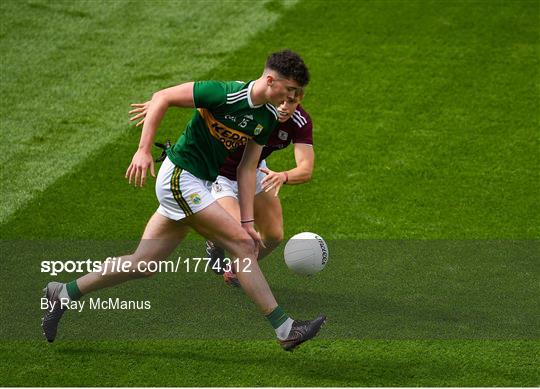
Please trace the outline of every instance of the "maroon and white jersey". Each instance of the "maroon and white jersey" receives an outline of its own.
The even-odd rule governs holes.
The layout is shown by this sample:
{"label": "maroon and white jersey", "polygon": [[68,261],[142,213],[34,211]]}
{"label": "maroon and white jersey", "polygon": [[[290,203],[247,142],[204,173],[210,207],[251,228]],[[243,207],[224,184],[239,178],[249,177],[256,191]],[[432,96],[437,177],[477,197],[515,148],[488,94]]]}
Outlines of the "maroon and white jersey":
{"label": "maroon and white jersey", "polygon": [[[275,130],[271,134],[267,143],[263,148],[259,162],[267,158],[272,152],[283,149],[291,143],[309,144],[313,145],[312,126],[312,122],[310,117],[306,111],[299,105],[292,116],[285,123],[279,123]],[[245,147],[243,146],[238,148],[231,154],[227,157],[220,169],[219,174],[235,181],[237,180],[236,174],[236,170],[241,160]]]}

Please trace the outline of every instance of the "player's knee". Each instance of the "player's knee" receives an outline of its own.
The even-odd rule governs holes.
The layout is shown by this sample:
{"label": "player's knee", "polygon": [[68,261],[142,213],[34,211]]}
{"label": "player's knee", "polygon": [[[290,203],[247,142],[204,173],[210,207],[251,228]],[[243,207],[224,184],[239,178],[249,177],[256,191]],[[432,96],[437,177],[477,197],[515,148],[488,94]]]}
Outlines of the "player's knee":
{"label": "player's knee", "polygon": [[256,245],[254,241],[250,238],[248,239],[242,239],[240,242],[240,249],[243,254],[244,257],[253,258],[255,255],[256,249]]}
{"label": "player's knee", "polygon": [[240,229],[233,234],[232,234],[227,237],[225,246],[227,250],[231,253],[232,257],[231,259],[238,258],[254,258],[256,253],[256,245],[254,241],[248,233],[242,229]]}
{"label": "player's knee", "polygon": [[234,259],[238,258],[240,259],[247,258],[254,258],[256,254],[256,247],[255,243],[251,237],[247,236],[240,239],[238,239],[233,242],[233,250],[230,250],[234,258],[230,259]]}
{"label": "player's knee", "polygon": [[157,273],[157,271],[153,271],[146,269],[148,270],[140,270],[139,273],[140,277],[143,278],[149,278],[153,276]]}
{"label": "player's knee", "polygon": [[265,234],[264,238],[266,243],[273,246],[273,247],[277,246],[283,241],[284,237],[284,233],[282,228],[274,228],[265,233]]}

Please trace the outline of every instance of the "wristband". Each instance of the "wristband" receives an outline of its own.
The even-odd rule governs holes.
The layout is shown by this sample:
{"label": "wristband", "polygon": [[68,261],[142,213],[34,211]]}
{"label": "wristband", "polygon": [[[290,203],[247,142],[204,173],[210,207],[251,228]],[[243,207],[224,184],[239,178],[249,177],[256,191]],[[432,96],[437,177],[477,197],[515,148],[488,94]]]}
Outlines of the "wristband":
{"label": "wristband", "polygon": [[283,172],[285,175],[285,179],[284,184],[287,184],[289,177],[288,179],[288,175],[287,172]]}
{"label": "wristband", "polygon": [[254,222],[254,219],[249,219],[251,220],[243,220],[242,219],[241,224]]}

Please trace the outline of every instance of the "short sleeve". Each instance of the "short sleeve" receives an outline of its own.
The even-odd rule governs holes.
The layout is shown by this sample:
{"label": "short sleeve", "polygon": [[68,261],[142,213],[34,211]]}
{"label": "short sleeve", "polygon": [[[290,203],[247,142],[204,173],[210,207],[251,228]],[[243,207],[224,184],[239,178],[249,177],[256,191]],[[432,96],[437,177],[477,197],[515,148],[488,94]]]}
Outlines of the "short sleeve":
{"label": "short sleeve", "polygon": [[194,87],[193,92],[195,107],[199,108],[203,108],[212,109],[218,107],[223,104],[226,100],[226,87],[225,83],[218,81],[198,81],[194,83]]}
{"label": "short sleeve", "polygon": [[313,125],[311,119],[307,113],[302,110],[301,113],[302,114],[301,118],[298,122],[304,125],[296,129],[294,133],[292,140],[293,143],[304,144],[308,144],[313,145],[313,132],[312,134]]}

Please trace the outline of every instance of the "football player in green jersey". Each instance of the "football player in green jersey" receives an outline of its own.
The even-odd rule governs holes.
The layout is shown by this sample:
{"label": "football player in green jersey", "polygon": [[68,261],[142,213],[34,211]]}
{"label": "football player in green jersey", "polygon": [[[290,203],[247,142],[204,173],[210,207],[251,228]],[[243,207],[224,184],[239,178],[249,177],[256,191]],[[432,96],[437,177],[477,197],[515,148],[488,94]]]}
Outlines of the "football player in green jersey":
{"label": "football player in green jersey", "polygon": [[[309,114],[299,105],[304,96],[303,90],[299,90],[295,99],[286,99],[278,108],[279,118],[279,124],[272,134],[261,155],[257,174],[256,193],[254,203],[255,221],[258,231],[261,235],[266,247],[260,250],[258,260],[262,259],[276,248],[283,239],[283,224],[282,209],[278,194],[281,186],[286,183],[295,185],[304,183],[310,180],[313,171],[315,155],[313,148],[312,121]],[[221,167],[219,176],[212,186],[212,194],[219,204],[232,215],[236,220],[240,220],[240,212],[238,200],[238,189],[236,173],[237,167],[242,157],[243,148],[240,149],[229,156]],[[287,171],[279,172],[270,171],[266,164],[266,159],[274,152],[284,149],[293,143],[296,167]],[[224,250],[214,242],[206,241],[206,252],[211,259],[210,263],[218,263],[218,266],[211,266],[218,274],[222,274],[226,284],[234,286],[241,286],[233,271],[221,271],[222,258],[226,258]]]}
{"label": "football player in green jersey", "polygon": [[[254,203],[256,171],[263,146],[277,124],[278,113],[276,108],[284,100],[293,96],[309,82],[309,73],[301,57],[288,49],[271,54],[268,58],[263,73],[258,79],[248,82],[224,82],[214,81],[190,82],[162,90],[153,95],[145,119],[138,148],[126,172],[126,178],[136,186],[144,186],[148,170],[155,177],[151,148],[159,123],[170,106],[197,108],[180,139],[167,153],[167,157],[159,171],[156,182],[156,192],[160,205],[147,224],[138,247],[134,253],[121,258],[121,266],[90,273],[68,283],[51,282],[43,289],[49,305],[43,316],[42,327],[46,339],[50,342],[55,340],[59,321],[71,301],[79,299],[85,294],[116,285],[131,279],[153,275],[145,267],[146,261],[165,260],[192,229],[208,239],[218,243],[232,254],[234,269],[245,292],[270,322],[282,347],[288,351],[316,335],[326,318],[324,314],[311,321],[292,320],[277,303],[256,261],[258,249],[265,246],[254,227]],[[219,168],[229,153],[241,145],[246,147],[237,171],[241,222],[239,223],[215,201],[211,193],[211,184],[217,177]]]}
{"label": "football player in green jersey", "polygon": [[[261,154],[257,176],[256,194],[254,200],[254,209],[255,223],[266,247],[259,251],[258,261],[262,259],[278,246],[283,239],[283,223],[281,202],[277,196],[281,186],[285,183],[292,184],[301,184],[310,180],[313,171],[314,163],[313,137],[312,132],[313,124],[310,116],[300,104],[304,96],[304,89],[299,89],[294,99],[288,97],[277,109],[279,114],[278,118],[279,124],[270,137]],[[227,157],[220,169],[218,177],[212,187],[212,195],[224,209],[240,223],[240,212],[238,200],[237,168],[243,156],[244,147],[239,147]],[[214,242],[206,241],[206,252],[210,259],[210,267],[218,274],[222,274],[225,281],[228,285],[240,287],[240,283],[232,270],[227,271],[224,261],[226,257],[225,251]],[[266,159],[274,152],[284,149],[292,143],[294,147],[294,152],[296,164],[296,168],[283,172],[274,172],[267,168]],[[142,126],[150,101],[140,104],[131,104],[135,108],[129,112],[135,115],[130,120],[140,120],[135,126]]]}

